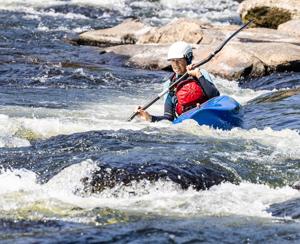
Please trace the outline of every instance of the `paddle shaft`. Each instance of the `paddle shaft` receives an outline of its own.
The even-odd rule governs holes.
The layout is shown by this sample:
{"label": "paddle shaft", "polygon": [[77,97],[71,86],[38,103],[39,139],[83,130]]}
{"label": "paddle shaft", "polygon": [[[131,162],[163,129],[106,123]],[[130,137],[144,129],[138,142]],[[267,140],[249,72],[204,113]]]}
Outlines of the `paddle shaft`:
{"label": "paddle shaft", "polygon": [[[253,20],[250,20],[236,31],[229,37],[224,41],[223,41],[219,47],[206,58],[203,60],[197,63],[192,65],[192,69],[196,68],[210,61],[216,54],[220,52],[225,45],[237,34],[242,30],[248,26],[249,24],[253,22]],[[141,107],[142,110],[146,110],[148,108],[157,101],[163,96],[171,90],[180,82],[186,78],[188,77],[188,72],[187,72],[174,82],[167,88],[156,96],[155,98],[145,105]],[[128,121],[131,121],[138,113],[139,112],[134,112],[128,119]]]}

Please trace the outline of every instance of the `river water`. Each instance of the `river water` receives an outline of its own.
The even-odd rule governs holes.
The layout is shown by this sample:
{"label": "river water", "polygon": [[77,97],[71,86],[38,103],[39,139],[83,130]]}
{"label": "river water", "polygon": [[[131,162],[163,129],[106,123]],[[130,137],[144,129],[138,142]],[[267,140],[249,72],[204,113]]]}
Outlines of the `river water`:
{"label": "river water", "polygon": [[[129,242],[133,243],[150,242],[182,243],[215,242],[239,243],[300,241],[299,205],[283,204],[300,197],[300,192],[290,186],[299,180],[300,160],[300,100],[299,89],[300,73],[276,73],[239,86],[237,82],[214,77],[215,84],[221,92],[237,99],[244,107],[244,127],[225,131],[198,125],[190,121],[175,126],[168,122],[150,123],[140,121],[126,122],[136,105],[143,104],[162,90],[162,80],[168,73],[121,67],[117,64],[103,65],[97,47],[74,46],[65,41],[74,38],[82,31],[113,26],[130,16],[135,16],[152,25],[163,25],[175,17],[187,16],[215,23],[240,23],[236,11],[238,3],[231,0],[140,1],[124,0],[105,1],[87,0],[51,0],[46,2],[38,0],[0,0],[0,208],[0,242],[10,243],[37,242]],[[149,108],[151,113],[161,114],[163,107],[161,101]]]}

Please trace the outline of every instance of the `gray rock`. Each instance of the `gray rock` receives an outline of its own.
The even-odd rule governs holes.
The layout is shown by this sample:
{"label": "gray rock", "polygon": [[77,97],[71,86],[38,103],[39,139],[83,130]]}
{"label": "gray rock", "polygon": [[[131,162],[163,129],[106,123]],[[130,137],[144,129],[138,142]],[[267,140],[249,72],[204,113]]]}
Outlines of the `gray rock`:
{"label": "gray rock", "polygon": [[125,44],[135,44],[139,38],[139,36],[144,34],[144,33],[149,31],[152,27],[145,25],[137,20],[127,19],[122,23],[112,28],[109,28],[92,31],[88,31],[80,34],[79,39],[76,41],[80,44],[85,44],[99,46],[109,46]]}
{"label": "gray rock", "polygon": [[229,79],[238,79],[244,77],[250,77],[248,76],[254,77],[261,76],[265,74],[265,68],[264,64],[260,59],[248,52],[247,53],[247,49],[244,45],[236,44],[230,44],[224,48],[211,62],[207,63],[204,67],[210,72],[216,75]]}
{"label": "gray rock", "polygon": [[288,34],[288,35],[300,37],[300,20],[292,20],[280,25],[279,25],[278,29],[280,32]]}
{"label": "gray rock", "polygon": [[113,167],[106,165],[98,165],[99,169],[93,172],[90,176],[82,178],[81,181],[85,187],[81,190],[81,188],[77,193],[82,194],[99,193],[106,189],[113,188],[117,186],[131,186],[135,183],[138,182],[147,184],[156,182],[160,180],[167,180],[175,183],[183,189],[193,188],[198,191],[202,190],[206,190],[213,186],[226,182],[230,182],[235,184],[239,184],[239,180],[235,178],[234,174],[225,168],[215,165],[208,166],[199,164],[187,163],[185,165],[180,162],[175,165],[170,165],[153,162],[148,162],[141,167],[141,165],[133,163],[124,167]]}
{"label": "gray rock", "polygon": [[138,43],[142,44],[149,43],[172,43],[178,41],[185,41],[191,43],[199,44],[203,38],[203,29],[213,27],[209,24],[204,23],[198,20],[179,19],[169,23],[165,26],[158,28],[153,28],[147,33],[141,36]]}
{"label": "gray rock", "polygon": [[296,199],[289,200],[281,203],[272,204],[267,211],[271,213],[272,213],[273,216],[280,217],[289,217],[293,219],[299,219],[300,217],[300,198],[296,198]]}
{"label": "gray rock", "polygon": [[[296,88],[294,88],[286,90],[282,90],[268,93],[261,95],[258,97],[252,100],[252,103],[266,103],[277,102],[295,95],[298,95],[300,92],[300,87]],[[295,189],[299,189],[300,191],[300,181],[296,182],[291,186]]]}
{"label": "gray rock", "polygon": [[[102,54],[99,58],[102,62],[111,64],[115,62],[122,65],[138,67],[148,69],[167,69],[169,64],[166,58],[168,49],[171,43],[178,40],[190,41],[194,49],[194,63],[204,59],[213,51],[232,33],[239,28],[238,26],[230,25],[226,26],[210,25],[194,20],[180,19],[160,28],[149,27],[135,20],[128,20],[121,24],[115,27],[107,29],[87,32],[80,35],[81,42],[90,44],[107,46],[102,50]],[[262,28],[253,28],[241,31],[213,60],[203,66],[210,72],[216,75],[230,79],[239,79],[243,77],[257,77],[262,76],[274,71],[296,70],[300,70],[300,36],[292,36],[277,30]],[[126,37],[131,36],[132,38],[126,39]],[[187,39],[190,34],[191,39]],[[199,35],[195,34],[199,31]],[[115,57],[122,57],[119,59]]]}

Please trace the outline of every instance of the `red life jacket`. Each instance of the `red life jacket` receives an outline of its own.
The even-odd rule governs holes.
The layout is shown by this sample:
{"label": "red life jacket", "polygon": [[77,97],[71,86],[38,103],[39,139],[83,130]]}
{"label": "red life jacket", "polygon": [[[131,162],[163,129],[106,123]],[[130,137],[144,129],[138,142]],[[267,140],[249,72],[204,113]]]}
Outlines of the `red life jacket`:
{"label": "red life jacket", "polygon": [[179,115],[194,107],[196,107],[197,103],[201,104],[208,100],[208,98],[202,88],[199,82],[196,78],[192,77],[189,77],[189,78],[178,83],[176,87],[175,94],[177,98],[177,103],[175,109],[176,113]]}

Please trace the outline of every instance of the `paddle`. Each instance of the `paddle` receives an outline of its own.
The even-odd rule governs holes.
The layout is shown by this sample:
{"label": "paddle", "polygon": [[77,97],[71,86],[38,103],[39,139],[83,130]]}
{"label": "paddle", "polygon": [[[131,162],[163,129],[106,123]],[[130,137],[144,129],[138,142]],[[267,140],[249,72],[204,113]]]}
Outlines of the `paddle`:
{"label": "paddle", "polygon": [[[229,37],[213,52],[205,59],[197,63],[192,65],[192,69],[196,68],[210,61],[216,54],[220,52],[225,45],[238,33],[245,28],[251,23],[254,21],[252,20],[251,20],[245,24],[236,31]],[[152,100],[141,108],[142,110],[146,110],[148,108],[157,101],[163,96],[176,86],[179,82],[187,78],[188,77],[188,73],[187,72],[169,86],[168,88],[164,90],[160,93]],[[127,121],[131,121],[138,113],[139,112],[134,112],[128,119]]]}

